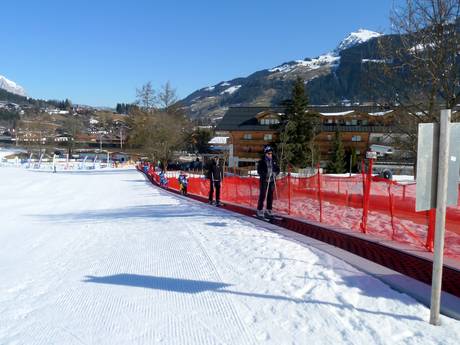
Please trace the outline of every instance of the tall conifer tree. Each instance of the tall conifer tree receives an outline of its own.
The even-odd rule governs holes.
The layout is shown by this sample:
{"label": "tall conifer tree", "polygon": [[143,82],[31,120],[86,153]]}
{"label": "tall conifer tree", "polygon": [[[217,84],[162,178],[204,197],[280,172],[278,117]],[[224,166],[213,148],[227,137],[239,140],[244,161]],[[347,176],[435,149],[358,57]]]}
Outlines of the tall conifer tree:
{"label": "tall conifer tree", "polygon": [[333,151],[332,158],[327,167],[328,172],[333,173],[346,173],[346,168],[345,153],[340,133],[339,131],[336,131],[333,144]]}
{"label": "tall conifer tree", "polygon": [[283,160],[282,164],[286,162],[300,168],[305,167],[312,164],[310,150],[310,143],[314,136],[315,126],[318,117],[315,114],[307,113],[308,99],[305,90],[305,85],[302,78],[297,77],[292,90],[292,99],[287,102],[286,117],[281,127],[280,140],[279,146],[282,150]]}

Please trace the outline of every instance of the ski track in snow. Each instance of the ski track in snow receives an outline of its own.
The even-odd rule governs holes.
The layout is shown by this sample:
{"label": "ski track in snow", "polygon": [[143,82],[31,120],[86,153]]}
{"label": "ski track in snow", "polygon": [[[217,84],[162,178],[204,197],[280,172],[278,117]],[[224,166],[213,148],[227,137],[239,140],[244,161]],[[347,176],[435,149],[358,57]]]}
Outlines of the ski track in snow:
{"label": "ski track in snow", "polygon": [[378,280],[327,254],[299,243],[279,233],[265,229],[266,223],[169,194],[152,186],[137,171],[122,171],[118,173],[67,174],[37,173],[11,168],[0,169],[1,186],[0,272],[0,345],[25,344],[309,344],[457,344],[460,336],[460,322],[442,316],[443,326],[435,327],[428,324],[429,310],[406,295],[394,291]]}

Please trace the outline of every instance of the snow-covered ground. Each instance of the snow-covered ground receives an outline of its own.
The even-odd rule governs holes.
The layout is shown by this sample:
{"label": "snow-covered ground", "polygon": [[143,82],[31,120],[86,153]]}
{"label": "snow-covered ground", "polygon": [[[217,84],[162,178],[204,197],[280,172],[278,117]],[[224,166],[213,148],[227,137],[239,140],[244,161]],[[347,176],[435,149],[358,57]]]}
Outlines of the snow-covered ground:
{"label": "snow-covered ground", "polygon": [[77,174],[36,172],[12,168],[0,170],[0,244],[0,344],[189,344],[193,345],[226,344],[457,344],[460,337],[460,321],[442,317],[442,327],[428,325],[429,310],[406,295],[396,292],[378,280],[327,254],[299,243],[282,234],[264,229],[266,223],[171,195],[152,186],[137,171],[105,171]]}

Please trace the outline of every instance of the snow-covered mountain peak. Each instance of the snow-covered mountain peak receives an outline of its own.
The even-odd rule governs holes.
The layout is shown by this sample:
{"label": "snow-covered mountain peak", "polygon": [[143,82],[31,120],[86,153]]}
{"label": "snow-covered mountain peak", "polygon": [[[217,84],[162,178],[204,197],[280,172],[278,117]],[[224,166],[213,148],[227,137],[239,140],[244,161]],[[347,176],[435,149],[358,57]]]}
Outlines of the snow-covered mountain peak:
{"label": "snow-covered mountain peak", "polygon": [[381,36],[382,34],[372,31],[364,29],[360,29],[356,32],[351,32],[339,45],[334,51],[324,54],[318,57],[312,59],[308,58],[304,60],[298,60],[283,64],[269,70],[269,72],[289,72],[293,70],[299,66],[303,66],[311,69],[311,70],[319,68],[326,65],[333,66],[338,64],[340,60],[339,53],[343,50],[365,42],[373,38]]}
{"label": "snow-covered mountain peak", "polygon": [[354,32],[350,33],[344,40],[343,39],[336,49],[336,53],[343,50],[365,42],[373,38],[381,36],[382,34],[372,31],[364,29],[360,29],[356,32]]}
{"label": "snow-covered mountain peak", "polygon": [[0,76],[0,89],[3,89],[9,92],[22,96],[26,96],[26,92],[24,88],[12,81],[1,75]]}
{"label": "snow-covered mountain peak", "polygon": [[337,64],[340,58],[338,56],[331,53],[328,53],[315,58],[309,58],[302,60],[295,60],[295,61],[283,64],[269,70],[269,72],[281,72],[286,73],[291,71],[298,67],[303,67],[307,69],[312,70],[318,69],[325,66],[331,66]]}

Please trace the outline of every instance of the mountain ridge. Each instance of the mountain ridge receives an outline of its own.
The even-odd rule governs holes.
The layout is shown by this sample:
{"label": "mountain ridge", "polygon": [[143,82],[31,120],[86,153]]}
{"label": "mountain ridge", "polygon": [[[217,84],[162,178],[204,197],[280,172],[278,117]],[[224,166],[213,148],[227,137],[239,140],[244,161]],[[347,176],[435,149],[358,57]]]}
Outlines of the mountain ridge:
{"label": "mountain ridge", "polygon": [[[335,49],[316,57],[289,61],[274,67],[257,71],[245,77],[240,77],[196,90],[181,101],[190,117],[195,118],[209,118],[213,120],[218,120],[230,106],[270,106],[277,105],[289,98],[293,82],[298,75],[305,80],[310,93],[311,103],[320,104],[340,101],[348,93],[340,91],[335,95],[323,95],[316,97],[315,85],[331,84],[331,80],[326,79],[336,78],[337,71],[343,72],[343,67],[348,65],[350,56],[355,48],[365,45],[384,35],[380,33],[364,29],[360,29],[351,33],[340,42]],[[367,52],[361,57],[370,61],[379,57],[374,48],[372,53]]]}
{"label": "mountain ridge", "polygon": [[2,75],[0,75],[0,89],[2,89],[9,92],[20,96],[27,97],[27,94],[24,88],[13,81],[8,79]]}

